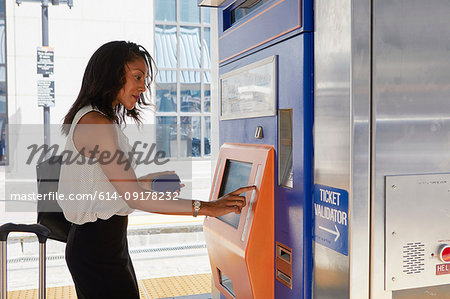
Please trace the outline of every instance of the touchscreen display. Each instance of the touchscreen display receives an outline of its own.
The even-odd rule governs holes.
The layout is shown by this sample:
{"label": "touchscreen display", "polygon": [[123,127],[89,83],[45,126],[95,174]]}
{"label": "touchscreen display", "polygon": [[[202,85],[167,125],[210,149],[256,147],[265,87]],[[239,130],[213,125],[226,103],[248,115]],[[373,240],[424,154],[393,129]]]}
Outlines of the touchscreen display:
{"label": "touchscreen display", "polygon": [[[219,193],[219,197],[227,194],[237,189],[248,185],[250,175],[252,167],[252,163],[250,163],[232,160],[227,160],[226,163]],[[238,228],[240,218],[240,214],[233,213],[232,213],[218,217],[217,218],[226,223],[234,227],[234,228]]]}

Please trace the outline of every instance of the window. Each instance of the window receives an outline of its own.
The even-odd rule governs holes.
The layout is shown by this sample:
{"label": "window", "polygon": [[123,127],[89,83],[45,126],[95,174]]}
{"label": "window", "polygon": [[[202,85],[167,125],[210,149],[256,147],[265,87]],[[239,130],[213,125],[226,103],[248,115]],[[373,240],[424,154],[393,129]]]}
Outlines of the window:
{"label": "window", "polygon": [[156,77],[156,129],[158,149],[163,151],[172,158],[200,157],[210,156],[211,151],[210,140],[211,136],[210,81],[210,9],[197,7],[197,0],[156,0],[155,5],[155,59],[158,69],[158,73]]}
{"label": "window", "polygon": [[7,129],[6,131],[8,120],[7,108],[6,73],[6,30],[5,25],[6,21],[5,14],[5,0],[0,0],[0,165],[5,165],[8,159],[7,148]]}

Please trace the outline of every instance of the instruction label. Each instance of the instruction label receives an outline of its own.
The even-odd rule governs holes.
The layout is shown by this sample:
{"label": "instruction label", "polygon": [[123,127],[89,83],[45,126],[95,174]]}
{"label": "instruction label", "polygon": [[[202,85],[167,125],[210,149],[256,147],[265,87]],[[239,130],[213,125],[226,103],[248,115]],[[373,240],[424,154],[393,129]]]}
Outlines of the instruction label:
{"label": "instruction label", "polygon": [[317,184],[314,187],[313,214],[314,212],[314,241],[340,253],[348,256],[348,226],[349,222],[348,213],[348,192],[344,190]]}
{"label": "instruction label", "polygon": [[52,75],[53,75],[54,69],[54,49],[50,47],[40,46],[41,47],[37,47],[37,74],[41,74],[45,76]]}

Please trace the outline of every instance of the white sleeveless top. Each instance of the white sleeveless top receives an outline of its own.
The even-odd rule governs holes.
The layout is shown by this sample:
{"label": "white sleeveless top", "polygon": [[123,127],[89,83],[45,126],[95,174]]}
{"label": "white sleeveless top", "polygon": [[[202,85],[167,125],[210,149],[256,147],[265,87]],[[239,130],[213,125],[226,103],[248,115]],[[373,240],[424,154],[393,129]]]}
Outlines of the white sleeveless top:
{"label": "white sleeveless top", "polygon": [[[80,163],[73,162],[69,163],[62,163],[58,189],[58,193],[65,195],[63,200],[57,200],[63,211],[65,218],[71,222],[77,224],[82,224],[95,221],[99,218],[105,220],[115,215],[125,216],[135,211],[130,208],[123,199],[118,197],[118,193],[101,168],[100,163],[93,163],[89,165],[89,158],[84,156],[84,164],[80,162],[83,160],[81,154],[76,161]],[[103,113],[89,105],[84,107],[77,112],[71,125],[66,144],[65,150],[72,153],[71,161],[79,154],[73,142],[73,134],[75,126],[83,116],[89,112],[94,111]],[[127,155],[132,150],[127,138],[118,125],[115,125],[118,138],[118,144],[121,150]],[[134,158],[131,165],[134,168],[136,164]]]}

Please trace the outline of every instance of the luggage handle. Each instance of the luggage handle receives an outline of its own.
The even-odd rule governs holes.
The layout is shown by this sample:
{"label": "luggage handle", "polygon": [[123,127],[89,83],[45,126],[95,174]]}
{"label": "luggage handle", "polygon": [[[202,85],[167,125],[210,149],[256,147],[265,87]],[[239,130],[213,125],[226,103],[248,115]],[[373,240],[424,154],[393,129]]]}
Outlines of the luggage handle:
{"label": "luggage handle", "polygon": [[22,224],[7,223],[0,226],[0,241],[6,241],[10,232],[28,232],[36,234],[37,237],[39,241],[39,243],[45,243],[50,234],[50,230],[46,227],[40,224],[28,224],[30,225]]}
{"label": "luggage handle", "polygon": [[10,232],[28,232],[36,234],[40,243],[39,246],[39,299],[46,299],[46,281],[45,277],[46,257],[46,243],[47,239],[50,234],[50,230],[46,227],[40,224],[30,224],[32,225],[21,224],[7,223],[0,226],[0,255],[1,261],[0,278],[0,299],[7,299],[7,278],[6,280],[7,272],[7,254],[6,252],[7,248],[6,244],[8,236]]}

